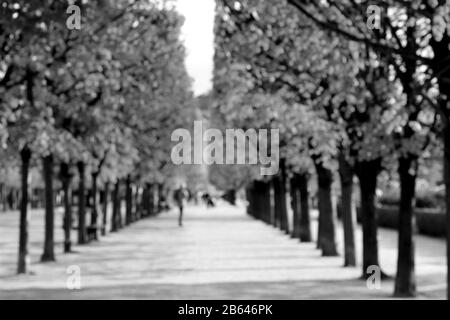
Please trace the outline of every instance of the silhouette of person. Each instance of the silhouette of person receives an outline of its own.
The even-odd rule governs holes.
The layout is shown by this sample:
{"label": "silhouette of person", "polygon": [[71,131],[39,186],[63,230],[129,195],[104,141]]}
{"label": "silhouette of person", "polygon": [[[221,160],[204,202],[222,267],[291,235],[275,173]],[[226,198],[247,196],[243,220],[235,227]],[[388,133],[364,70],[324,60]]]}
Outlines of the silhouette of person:
{"label": "silhouette of person", "polygon": [[186,189],[183,185],[179,185],[181,186],[176,190],[175,189],[174,197],[177,205],[179,209],[179,217],[178,221],[180,228],[182,225],[183,213],[186,200],[188,196],[188,194]]}

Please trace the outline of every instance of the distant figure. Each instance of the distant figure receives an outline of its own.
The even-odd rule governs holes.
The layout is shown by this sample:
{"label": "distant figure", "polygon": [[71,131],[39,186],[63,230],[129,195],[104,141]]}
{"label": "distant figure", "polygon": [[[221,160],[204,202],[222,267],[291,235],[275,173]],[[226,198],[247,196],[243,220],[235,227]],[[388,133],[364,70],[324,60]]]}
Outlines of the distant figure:
{"label": "distant figure", "polygon": [[180,228],[182,225],[183,212],[186,200],[188,197],[188,193],[185,187],[181,185],[177,190],[175,190],[174,196],[176,203],[179,208],[179,218],[178,220]]}
{"label": "distant figure", "polygon": [[203,194],[202,198],[208,208],[214,207],[215,206],[214,202],[211,197],[209,193],[204,193],[206,194]]}

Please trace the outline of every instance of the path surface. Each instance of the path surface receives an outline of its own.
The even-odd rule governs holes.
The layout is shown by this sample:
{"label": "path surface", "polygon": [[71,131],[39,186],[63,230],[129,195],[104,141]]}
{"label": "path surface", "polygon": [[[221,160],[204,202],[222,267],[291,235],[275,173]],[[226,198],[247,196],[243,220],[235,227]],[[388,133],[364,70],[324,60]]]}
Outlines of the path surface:
{"label": "path surface", "polygon": [[[0,214],[0,299],[113,299],[117,298],[130,299],[339,299],[390,298],[393,288],[393,281],[384,281],[380,290],[369,290],[365,282],[357,279],[361,273],[360,268],[342,268],[342,257],[322,258],[313,244],[302,244],[279,231],[247,216],[243,209],[225,205],[218,208],[208,210],[200,207],[187,208],[185,225],[180,229],[176,224],[176,214],[172,212],[164,213],[155,218],[145,219],[116,233],[110,234],[99,241],[85,246],[75,246],[76,254],[62,255],[62,243],[57,243],[57,263],[38,263],[42,245],[43,215],[41,211],[33,211],[30,226],[31,275],[14,276],[17,251],[17,213]],[[442,240],[417,236],[417,274],[420,293],[418,298],[445,298],[445,244]],[[380,229],[380,260],[386,271],[393,275],[395,271],[396,251],[396,232]],[[67,268],[72,265],[80,266],[82,290],[66,290]],[[55,239],[62,239],[61,224],[61,212],[57,213]],[[341,243],[342,235],[339,228],[337,238]],[[362,237],[359,230],[356,236]]]}

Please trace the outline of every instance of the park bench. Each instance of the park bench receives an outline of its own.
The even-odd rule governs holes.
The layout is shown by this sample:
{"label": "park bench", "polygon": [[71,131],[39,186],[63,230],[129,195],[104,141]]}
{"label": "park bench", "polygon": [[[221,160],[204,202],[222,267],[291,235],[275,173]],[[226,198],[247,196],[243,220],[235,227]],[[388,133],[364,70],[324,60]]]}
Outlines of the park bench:
{"label": "park bench", "polygon": [[[101,225],[87,225],[86,227],[87,239],[89,242],[94,240],[98,240],[98,233],[101,231],[102,227]],[[71,209],[72,215],[72,227],[70,227],[74,230],[78,230],[79,229],[78,224],[78,215],[77,208],[76,206],[72,206],[72,211]],[[86,216],[87,216],[91,213],[87,211],[91,208],[87,207]]]}
{"label": "park bench", "polygon": [[87,226],[86,231],[87,229],[87,233],[88,241],[98,240],[98,230],[99,232],[101,228],[99,226],[95,225],[93,226]]}
{"label": "park bench", "polygon": [[[98,240],[98,233],[101,229],[101,226],[95,226],[97,225],[91,226],[93,225],[89,225],[87,226],[86,227],[87,239],[89,242],[94,240]],[[74,230],[78,230],[79,228],[77,224],[76,226],[72,226],[73,231]]]}

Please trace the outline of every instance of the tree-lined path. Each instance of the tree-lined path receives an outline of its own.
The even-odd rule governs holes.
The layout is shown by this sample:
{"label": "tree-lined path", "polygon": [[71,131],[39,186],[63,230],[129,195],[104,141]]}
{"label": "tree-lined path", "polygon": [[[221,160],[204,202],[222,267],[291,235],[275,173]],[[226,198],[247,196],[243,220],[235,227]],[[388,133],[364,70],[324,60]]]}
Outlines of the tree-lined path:
{"label": "tree-lined path", "polygon": [[[150,0],[55,1],[3,0],[0,9],[0,266],[0,288],[7,297],[28,297],[261,298],[317,298],[443,297],[444,283],[450,296],[450,0],[304,1],[214,0],[214,22],[209,45],[214,47],[210,91],[197,97],[187,63],[191,52],[182,39],[185,18],[170,1]],[[174,214],[165,212],[175,193],[184,184],[191,198],[248,200],[247,209],[221,206],[211,211],[193,207],[187,213],[186,228],[178,229]],[[68,269],[81,271],[83,290],[75,293],[65,289]],[[381,279],[392,277],[380,290],[369,290],[360,278],[370,278],[369,271],[378,271]],[[426,234],[447,239],[446,251],[442,241],[417,236]],[[193,8],[200,22],[204,15],[198,3]],[[264,176],[266,164],[273,170],[272,176]],[[364,231],[354,228],[356,216]],[[313,207],[319,212],[310,224]],[[396,232],[386,232],[378,227],[390,228]]]}
{"label": "tree-lined path", "polygon": [[[175,211],[162,213],[156,217],[144,219],[117,233],[112,234],[88,246],[74,246],[75,254],[59,255],[56,263],[43,264],[38,261],[43,239],[41,233],[32,230],[42,228],[43,216],[42,211],[32,211],[30,223],[30,241],[31,275],[15,275],[15,259],[17,250],[18,222],[15,213],[0,214],[0,233],[5,241],[1,243],[0,258],[2,262],[0,272],[0,299],[47,298],[81,298],[196,299],[318,299],[330,299],[391,298],[393,281],[383,281],[380,290],[368,290],[365,281],[357,280],[360,275],[360,268],[342,268],[342,257],[323,258],[315,243],[302,243],[290,238],[280,231],[248,216],[242,206],[234,207],[223,204],[213,209],[193,206],[187,208],[185,227],[178,228]],[[420,289],[418,298],[445,298],[445,240],[417,236],[417,276]],[[380,229],[379,238],[381,260],[387,273],[393,275],[395,271],[397,240],[396,232]],[[66,288],[67,268],[71,265],[78,265],[81,269],[82,290],[73,291]],[[56,252],[62,252],[62,213],[56,212]],[[357,228],[357,250],[361,251],[361,233]],[[341,228],[338,227],[337,239],[342,239]],[[314,219],[313,232],[317,228]]]}

